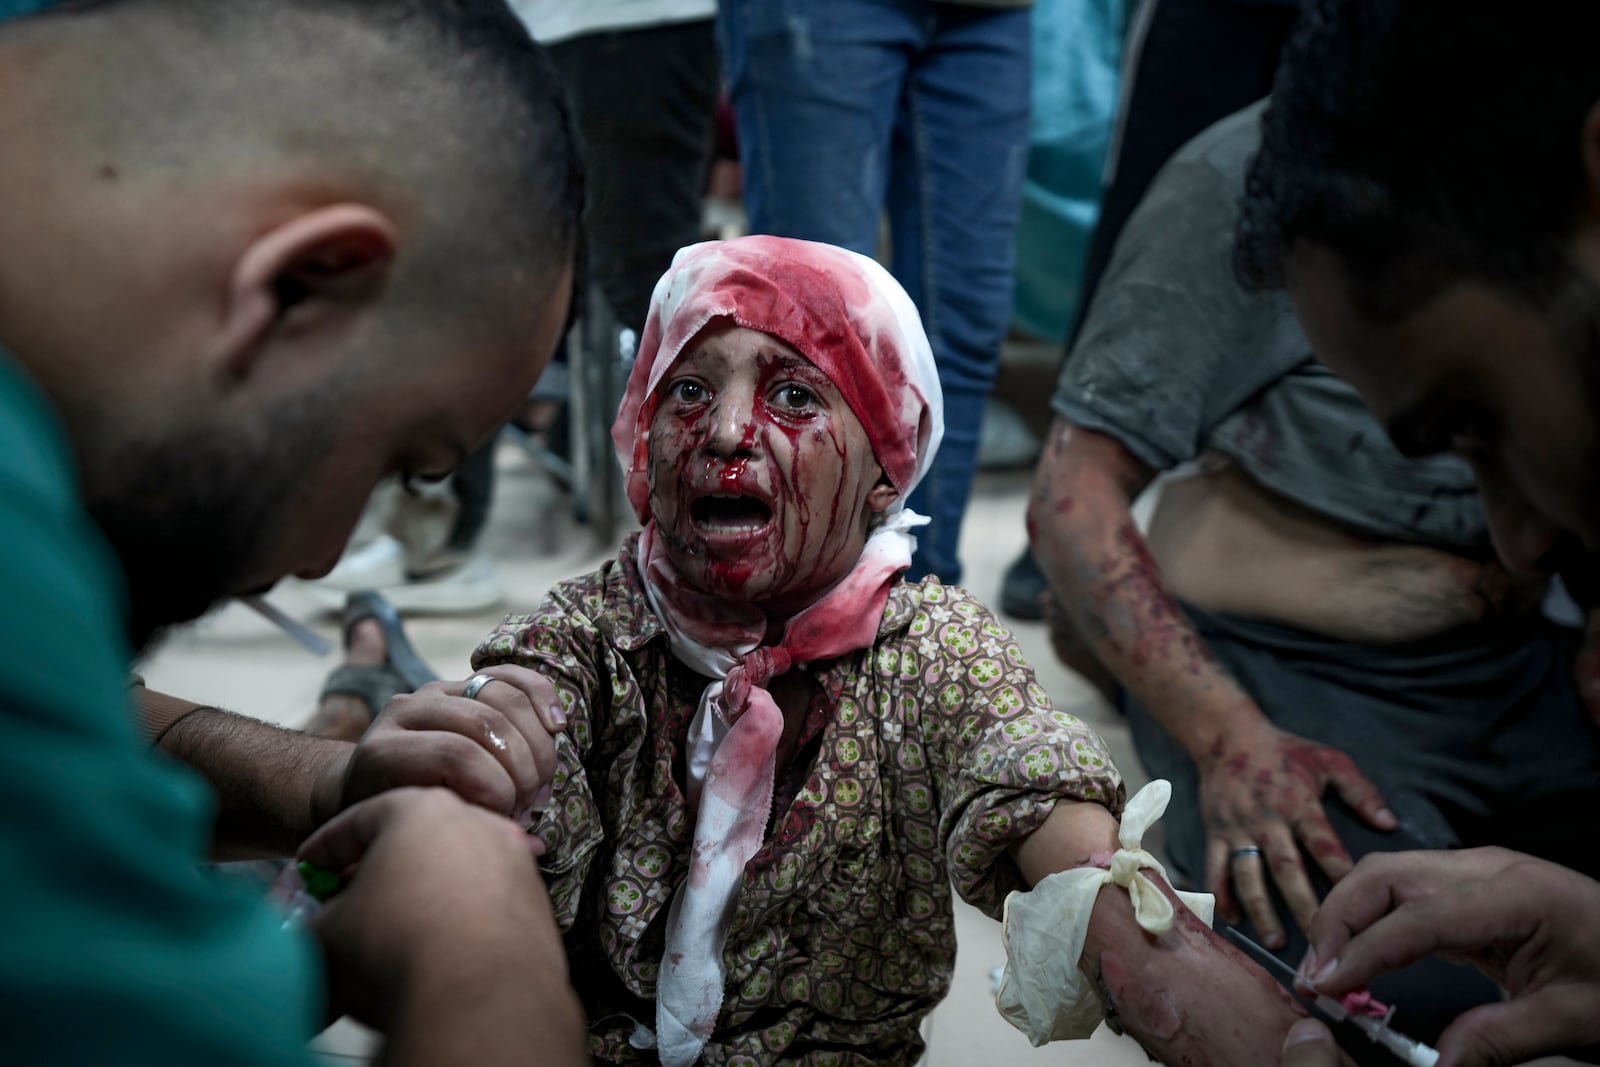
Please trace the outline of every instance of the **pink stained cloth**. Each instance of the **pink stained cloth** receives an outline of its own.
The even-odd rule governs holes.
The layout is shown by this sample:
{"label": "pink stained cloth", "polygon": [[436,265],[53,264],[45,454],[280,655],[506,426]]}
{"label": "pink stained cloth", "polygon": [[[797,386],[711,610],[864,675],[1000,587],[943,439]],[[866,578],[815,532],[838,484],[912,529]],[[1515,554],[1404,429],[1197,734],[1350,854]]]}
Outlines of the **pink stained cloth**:
{"label": "pink stained cloth", "polygon": [[656,287],[638,353],[611,434],[624,473],[627,495],[641,522],[649,521],[648,446],[657,385],[689,344],[714,320],[725,319],[786,341],[830,378],[865,428],[879,464],[903,498],[927,470],[943,432],[942,396],[931,351],[914,305],[899,284],[876,261],[836,246],[779,237],[751,236],[730,241],[701,243],[682,249]]}
{"label": "pink stained cloth", "polygon": [[706,689],[690,731],[686,793],[698,806],[691,872],[672,902],[657,992],[657,1050],[664,1067],[685,1067],[695,1061],[714,1028],[723,997],[722,950],[745,865],[761,849],[772,804],[775,755],[784,720],[765,685],[795,664],[834,658],[873,645],[892,581],[910,564],[915,542],[909,531],[926,521],[896,504],[874,531],[853,569],[814,603],[790,619],[777,645],[762,646],[768,620],[758,607],[719,601],[686,583],[660,545],[649,510],[649,432],[657,388],[673,364],[708,325],[721,319],[777,337],[796,349],[832,380],[864,428],[880,466],[903,500],[927,470],[942,435],[942,398],[931,350],[909,296],[878,263],[853,252],[813,242],[760,236],[683,248],[656,288],[641,345],[612,433],[632,505],[645,527],[640,544],[641,570],[649,601],[670,635],[674,655],[701,673],[719,679]]}

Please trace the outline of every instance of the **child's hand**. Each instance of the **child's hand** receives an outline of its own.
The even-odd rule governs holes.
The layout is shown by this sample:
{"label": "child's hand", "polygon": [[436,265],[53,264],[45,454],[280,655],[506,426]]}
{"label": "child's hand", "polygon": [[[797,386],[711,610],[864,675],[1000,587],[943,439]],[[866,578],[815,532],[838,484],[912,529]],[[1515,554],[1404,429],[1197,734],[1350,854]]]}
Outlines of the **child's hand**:
{"label": "child's hand", "polygon": [[394,698],[355,747],[333,787],[334,799],[317,820],[383,791],[405,786],[443,786],[469,802],[529,825],[534,814],[548,807],[556,761],[555,735],[565,730],[566,718],[557,691],[548,678],[527,668],[501,664],[479,672],[492,678],[472,699],[462,695],[469,680],[432,683],[415,693]]}

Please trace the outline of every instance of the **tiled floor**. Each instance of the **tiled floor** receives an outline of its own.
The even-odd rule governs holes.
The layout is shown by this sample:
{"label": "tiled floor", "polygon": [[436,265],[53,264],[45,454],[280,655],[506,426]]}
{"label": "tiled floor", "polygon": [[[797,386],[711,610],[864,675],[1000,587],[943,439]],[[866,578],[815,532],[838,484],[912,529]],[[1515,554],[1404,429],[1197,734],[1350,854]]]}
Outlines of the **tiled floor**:
{"label": "tiled floor", "polygon": [[[296,725],[311,712],[323,676],[332,664],[306,653],[248,610],[232,605],[173,638],[144,672],[152,686],[284,724]],[[952,995],[932,1018],[929,1064],[938,1067],[1001,1061],[1016,1064],[1136,1064],[1146,1061],[1137,1047],[1105,1032],[1088,1044],[1034,1050],[994,1012],[990,990],[989,970],[1003,962],[996,922],[966,908],[957,916],[961,948]],[[501,452],[495,508],[486,540],[509,590],[511,607],[533,605],[552,582],[585,571],[613,553],[613,545],[600,546],[591,531],[572,522],[565,497],[516,449]],[[1028,476],[1020,473],[983,476],[964,533],[963,550],[971,588],[992,599],[996,597],[1001,573],[1023,544],[1022,512]],[[1100,725],[1125,771],[1137,774],[1125,728],[1083,685],[1055,664],[1041,627],[1020,626],[1017,634],[1047,689],[1064,706]],[[498,621],[499,613],[465,618],[414,620],[408,628],[419,651],[445,676],[462,676],[470,649]],[[337,644],[334,621],[317,614],[305,592],[287,585],[273,594],[275,604],[308,621]],[[364,1036],[353,1027],[342,1026],[322,1039],[331,1063],[352,1063],[370,1047]]]}

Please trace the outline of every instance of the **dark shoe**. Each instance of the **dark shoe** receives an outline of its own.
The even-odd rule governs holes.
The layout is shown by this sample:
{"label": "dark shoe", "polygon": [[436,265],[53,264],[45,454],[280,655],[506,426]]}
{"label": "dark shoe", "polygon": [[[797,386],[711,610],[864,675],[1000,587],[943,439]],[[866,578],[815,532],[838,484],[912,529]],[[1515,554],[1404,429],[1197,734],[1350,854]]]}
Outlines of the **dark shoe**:
{"label": "dark shoe", "polygon": [[1004,575],[1000,597],[1000,607],[1003,614],[1016,619],[1027,621],[1041,621],[1044,617],[1042,599],[1048,588],[1047,580],[1029,547],[1008,569]]}
{"label": "dark shoe", "polygon": [[[320,695],[318,710],[301,729],[310,735],[357,741],[373,720],[396,695],[413,692],[436,677],[410,644],[394,605],[373,590],[349,594],[344,611],[344,646],[348,650],[352,631],[357,624],[370,619],[377,623],[384,636],[386,657],[382,664],[344,664],[334,669],[327,677]],[[328,705],[326,699],[331,696],[355,697],[365,707],[364,715],[357,713],[350,704]]]}
{"label": "dark shoe", "polygon": [[[327,677],[318,699],[318,710],[301,729],[305,734],[340,740],[359,740],[375,718],[395,696],[412,691],[392,668],[386,665],[346,665],[334,669]],[[361,712],[349,704],[329,704],[327,698],[335,696],[353,697],[361,703]]]}
{"label": "dark shoe", "polygon": [[343,616],[345,643],[348,648],[350,634],[356,625],[368,619],[375,621],[382,631],[386,650],[386,661],[382,666],[395,674],[407,687],[406,692],[415,691],[438,677],[413,648],[405,632],[398,612],[392,603],[379,593],[370,590],[350,594],[347,598]]}

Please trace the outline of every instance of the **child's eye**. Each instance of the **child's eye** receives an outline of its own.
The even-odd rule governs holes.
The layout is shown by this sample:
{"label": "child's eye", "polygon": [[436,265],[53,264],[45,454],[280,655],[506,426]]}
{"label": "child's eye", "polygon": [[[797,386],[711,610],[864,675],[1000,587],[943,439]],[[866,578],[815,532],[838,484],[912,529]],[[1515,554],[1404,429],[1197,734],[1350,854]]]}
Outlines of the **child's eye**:
{"label": "child's eye", "polygon": [[706,389],[702,384],[691,379],[681,379],[671,384],[668,391],[669,396],[679,401],[687,403],[698,403],[706,398]]}
{"label": "child's eye", "polygon": [[814,406],[816,397],[810,390],[802,386],[794,384],[786,384],[778,389],[775,395],[776,404],[782,410],[790,412],[798,412],[807,410]]}

